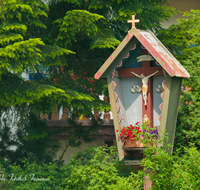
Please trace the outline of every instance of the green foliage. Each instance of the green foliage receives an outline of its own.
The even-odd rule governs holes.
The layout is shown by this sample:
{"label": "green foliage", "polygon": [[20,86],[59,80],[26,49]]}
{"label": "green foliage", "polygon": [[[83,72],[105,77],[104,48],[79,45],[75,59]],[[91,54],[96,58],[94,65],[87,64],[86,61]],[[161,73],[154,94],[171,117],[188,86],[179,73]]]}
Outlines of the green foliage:
{"label": "green foliage", "polygon": [[[133,13],[136,17],[140,17],[141,21],[138,28],[156,30],[161,27],[161,22],[171,17],[173,12],[166,7],[161,6],[167,1],[164,0],[144,1],[121,1],[117,0],[109,1],[79,1],[77,0],[49,1],[47,6],[42,0],[0,0],[0,90],[0,111],[1,115],[6,111],[11,110],[16,113],[15,117],[18,117],[20,125],[16,125],[24,130],[23,126],[29,126],[34,129],[29,131],[37,131],[30,140],[46,138],[46,133],[38,128],[43,128],[43,123],[39,121],[32,125],[31,114],[37,112],[38,115],[52,112],[56,105],[67,107],[74,111],[71,118],[72,128],[66,132],[70,135],[69,146],[79,146],[81,139],[88,141],[94,139],[89,136],[89,132],[94,132],[100,125],[92,121],[91,127],[86,128],[82,128],[74,122],[75,116],[83,115],[87,116],[91,115],[94,109],[102,110],[110,108],[109,104],[100,101],[98,97],[105,89],[105,80],[94,81],[93,76],[110,54],[123,38],[131,26],[126,23]],[[22,73],[35,73],[39,76],[28,82],[22,77]],[[21,130],[22,140],[28,140],[28,137]]]}
{"label": "green foliage", "polygon": [[[16,112],[20,124],[14,125],[19,128],[16,132],[15,137],[19,140],[18,144],[16,141],[9,142],[9,131],[4,131],[6,136],[3,141],[4,145],[8,142],[17,147],[17,151],[5,151],[7,147],[1,150],[2,155],[11,158],[10,162],[19,164],[25,157],[31,162],[35,161],[38,163],[52,161],[54,155],[58,147],[50,144],[55,142],[51,139],[52,133],[44,123],[38,120],[36,123],[32,116],[37,110],[37,114],[52,112],[52,109],[58,104],[70,107],[79,107],[79,109],[85,110],[84,115],[91,113],[93,108],[103,108],[107,106],[99,101],[80,90],[70,88],[67,82],[64,86],[65,79],[61,85],[54,84],[54,72],[57,76],[60,65],[67,65],[65,56],[73,52],[54,44],[45,44],[42,40],[46,27],[42,21],[48,16],[45,11],[49,8],[41,1],[9,1],[0,1],[1,16],[0,35],[0,82],[1,90],[0,103],[1,115],[7,112],[12,119],[12,114],[9,110]],[[37,73],[41,77],[32,81],[25,81],[21,75],[23,72],[30,73],[30,72]],[[83,135],[83,139],[86,141],[91,138],[86,138],[90,132],[96,129],[95,124],[89,129],[81,129]],[[42,69],[50,70],[50,76],[44,76],[40,73]],[[68,81],[69,75],[64,78]],[[77,140],[80,141],[80,132]],[[38,148],[39,143],[44,144]],[[80,144],[76,142],[74,146]],[[93,105],[91,102],[94,100]],[[67,131],[73,133],[73,131]],[[22,113],[27,112],[27,114]]]}
{"label": "green foliage", "polygon": [[[81,106],[90,104],[91,108],[96,106],[100,107],[104,105],[99,102],[96,97],[102,93],[105,81],[94,81],[92,85],[88,80],[92,80],[95,73],[112,51],[110,48],[115,48],[128,30],[128,24],[125,22],[131,14],[136,14],[136,16],[140,16],[143,21],[140,26],[147,29],[147,26],[153,30],[159,28],[162,21],[169,18],[173,14],[161,5],[167,1],[156,0],[147,6],[146,1],[139,2],[123,1],[99,2],[94,0],[90,2],[68,1],[49,1],[48,6],[39,0],[28,1],[16,0],[11,0],[5,1],[1,0],[0,5],[1,13],[0,18],[1,22],[0,29],[0,64],[1,69],[0,76],[2,85],[2,89],[1,105],[4,106],[14,105],[12,106],[20,105],[24,103],[35,104],[39,102],[44,105],[47,101],[44,99],[52,100],[51,104],[54,108],[58,101],[64,104],[73,105],[73,100]],[[18,79],[22,72],[30,73],[31,72],[37,73],[41,77],[34,81],[27,82]],[[154,20],[154,27],[143,18],[143,14],[141,14],[144,9],[146,14],[149,11],[155,11],[155,17],[150,20]],[[74,85],[70,85],[74,79],[69,77],[73,74],[78,76],[79,80]],[[63,81],[62,85],[58,85],[52,82],[55,78],[59,81]],[[49,76],[45,77],[40,74],[44,69]],[[49,106],[42,106],[44,110],[40,110],[41,106],[38,106],[38,111],[48,112],[44,109]],[[17,79],[16,81],[19,85],[13,84],[13,78]],[[12,85],[13,88],[8,89]],[[87,95],[94,96],[92,98]]]}
{"label": "green foliage", "polygon": [[127,177],[118,177],[117,180],[116,184],[112,184],[111,187],[111,189],[122,190],[126,189],[127,190],[133,190],[131,189],[137,190],[141,190],[145,188],[143,186],[144,182],[144,178],[138,178],[138,175],[134,173],[132,173]]}
{"label": "green foliage", "polygon": [[[148,146],[144,151],[145,158],[142,161],[142,165],[146,170],[141,170],[136,173],[131,172],[129,175],[121,175],[124,171],[128,170],[129,173],[134,168],[125,167],[124,163],[118,161],[116,152],[114,151],[115,147],[108,147],[104,146],[94,148],[89,146],[87,150],[79,152],[77,156],[73,156],[69,164],[61,166],[56,163],[43,164],[29,163],[27,160],[23,161],[23,166],[17,165],[13,165],[10,172],[3,177],[10,181],[1,181],[0,185],[9,186],[9,189],[82,189],[118,189],[116,190],[129,189],[142,190],[144,182],[147,177],[153,182],[152,190],[164,190],[173,189],[194,190],[199,189],[200,183],[200,174],[199,170],[200,160],[200,152],[195,147],[189,148],[185,148],[183,156],[179,158],[178,154],[172,155],[168,153],[168,149],[171,146],[164,147],[152,146]],[[162,143],[166,137],[158,139],[158,143]],[[5,173],[2,169],[0,173]],[[9,180],[12,178],[17,180]]]}
{"label": "green foliage", "polygon": [[[72,169],[70,176],[66,179],[65,183],[67,184],[65,189],[111,189],[110,186],[112,183],[116,183],[118,174],[115,166],[117,162],[116,154],[114,158],[114,149],[113,147],[109,149],[105,147],[99,147],[95,149],[95,152],[91,152],[88,148],[90,159],[86,159],[81,162],[77,166]],[[109,150],[109,154],[105,152]],[[80,158],[84,160],[84,157]],[[88,152],[85,153],[88,154]]]}
{"label": "green foliage", "polygon": [[[63,89],[54,87],[54,85],[50,84],[47,78],[43,84],[36,80],[28,82],[23,80],[19,77],[23,72],[42,72],[37,69],[42,62],[49,62],[46,66],[51,65],[61,65],[60,57],[73,52],[63,48],[51,45],[52,46],[46,46],[40,37],[42,37],[41,33],[46,27],[44,23],[40,20],[48,16],[46,13],[47,7],[41,0],[40,2],[34,1],[28,1],[25,3],[22,1],[9,1],[0,1],[1,16],[0,35],[1,42],[0,53],[0,65],[1,70],[0,74],[1,84],[1,93],[0,102],[2,106],[7,106],[11,105],[15,106],[24,103],[34,104],[36,102],[40,101],[46,97],[53,100],[51,101],[55,104],[60,100],[64,100],[69,104],[72,99],[79,99],[88,101],[92,101],[92,98],[72,91],[68,92],[69,89],[63,90]],[[46,49],[50,49],[50,52],[46,53]],[[56,60],[52,63],[50,63],[52,59]]]}
{"label": "green foliage", "polygon": [[[25,81],[20,77],[16,75],[9,73],[9,74],[1,76],[1,95],[0,97],[1,101],[0,101],[2,106],[7,106],[11,105],[15,106],[16,105],[20,105],[25,102],[28,103],[34,103],[34,101],[38,101],[41,99],[49,96],[49,98],[56,99],[57,101],[58,96],[62,97],[63,96],[62,100],[68,102],[72,101],[72,98],[75,98],[69,95],[69,93],[65,93],[65,91],[60,89],[53,86],[35,83],[33,82]],[[84,98],[84,96],[80,94],[76,94],[76,98],[80,100]],[[88,97],[89,100],[92,100],[92,98]],[[17,85],[20,84],[19,86]]]}
{"label": "green foliage", "polygon": [[[66,45],[70,43],[72,42],[70,41],[76,41],[76,36],[79,32],[81,35],[82,36],[90,36],[92,37],[96,33],[98,29],[96,25],[94,23],[100,19],[104,19],[104,17],[100,15],[96,14],[89,13],[88,11],[84,10],[74,10],[70,11],[67,11],[66,15],[61,23],[60,33],[58,37],[58,40],[62,40],[65,44]],[[83,24],[84,22],[84,26]]]}
{"label": "green foliage", "polygon": [[[1,166],[0,167],[0,189],[5,190],[9,190],[10,188],[10,184],[11,183],[7,182],[7,173],[3,170]],[[4,165],[5,167],[5,162],[2,162],[1,158],[0,161],[1,165]]]}
{"label": "green foliage", "polygon": [[140,178],[145,175],[149,177],[153,183],[153,189],[157,190],[161,189],[165,190],[172,189],[199,189],[200,182],[199,177],[199,170],[200,158],[199,160],[200,153],[197,149],[193,147],[194,148],[185,149],[185,153],[184,153],[183,157],[178,157],[178,155],[169,155],[168,152],[162,149],[158,148],[155,150],[149,151],[149,154],[145,153],[146,157],[142,162],[147,172],[147,174],[146,175],[144,171],[142,171],[138,174],[138,178]]}
{"label": "green foliage", "polygon": [[117,153],[115,151],[115,147],[108,147],[104,146],[95,148],[90,147],[85,151],[78,153],[77,158],[73,157],[70,163],[74,166],[71,171],[71,174],[67,177],[65,181],[66,185],[66,189],[134,189],[143,189],[143,180],[134,177],[136,174],[133,173],[135,167],[127,167],[123,161],[119,162],[117,157]]}
{"label": "green foliage", "polygon": [[200,171],[199,163],[200,165],[200,153],[195,147],[191,147],[193,148],[185,149],[185,153],[182,158],[182,159],[177,161],[175,164],[175,169],[176,169],[174,173],[175,177],[177,177],[177,180],[179,184],[179,189],[199,189],[200,185],[199,174],[200,174],[199,169]]}
{"label": "green foliage", "polygon": [[35,163],[30,163],[26,160],[24,161],[23,162],[23,167],[22,167],[18,165],[13,165],[11,169],[11,174],[8,175],[7,179],[9,180],[10,184],[10,189],[14,189],[27,190],[27,189],[34,190],[44,189],[48,190],[57,189],[64,189],[62,188],[63,178],[64,178],[69,175],[70,171],[70,167],[66,166],[64,167],[59,165],[55,163],[43,164],[40,165],[34,162]]}
{"label": "green foliage", "polygon": [[[90,147],[85,151],[79,152],[77,156],[72,157],[70,163],[64,166],[61,166],[56,163],[42,164],[33,163],[29,163],[28,160],[24,160],[22,166],[18,165],[12,165],[11,170],[5,177],[8,181],[11,189],[35,189],[33,190],[42,189],[112,189],[112,184],[116,184],[117,181],[120,180],[119,170],[115,167],[122,167],[123,165],[119,163],[116,152],[114,147],[108,147],[105,146],[101,147]],[[17,180],[10,180],[15,179]],[[26,180],[19,180],[24,179]]]}
{"label": "green foliage", "polygon": [[[144,184],[144,179],[150,179],[153,183],[152,190],[158,190],[163,189],[161,190],[175,189],[179,190],[180,189],[199,189],[200,184],[199,175],[199,170],[200,158],[199,160],[200,153],[196,147],[185,148],[182,156],[180,157],[178,151],[174,152],[177,154],[173,155],[170,153],[171,145],[168,145],[164,147],[160,145],[163,145],[163,141],[167,141],[167,136],[161,135],[157,140],[157,147],[155,144],[150,146],[148,140],[144,139],[143,142],[146,148],[143,152],[145,156],[142,160],[142,165],[144,168],[144,170],[140,170],[137,174],[133,174],[129,176],[129,180],[136,185],[135,189],[143,189],[142,185]],[[120,181],[118,182],[119,186],[118,189],[122,189],[126,187],[127,179],[123,179],[120,188]]]}
{"label": "green foliage", "polygon": [[[1,164],[3,161],[3,165],[7,171],[11,169],[8,166],[9,164],[12,165],[15,163],[20,165],[25,158],[31,163],[35,162],[40,163],[46,163],[53,162],[55,159],[56,153],[59,147],[58,141],[52,139],[53,135],[57,134],[61,131],[56,131],[50,128],[46,125],[44,121],[39,120],[34,114],[29,115],[31,116],[24,118],[27,120],[16,123],[15,124],[13,129],[12,124],[6,118],[1,122],[0,127],[0,136],[1,140],[0,144],[1,160]],[[6,162],[4,161],[5,157],[7,160]]]}
{"label": "green foliage", "polygon": [[183,85],[189,88],[186,92],[182,92],[181,101],[178,112],[178,116],[176,132],[175,139],[175,148],[182,148],[185,146],[189,146],[192,142],[199,150],[200,146],[200,140],[199,142],[200,133],[200,105],[199,101],[200,83],[200,59],[199,48],[200,40],[199,42],[200,32],[199,20],[200,18],[200,10],[192,10],[184,13],[184,18],[178,19],[178,24],[171,25],[167,30],[160,31],[160,38],[165,45],[171,52],[180,62],[189,73],[191,78],[183,80]]}

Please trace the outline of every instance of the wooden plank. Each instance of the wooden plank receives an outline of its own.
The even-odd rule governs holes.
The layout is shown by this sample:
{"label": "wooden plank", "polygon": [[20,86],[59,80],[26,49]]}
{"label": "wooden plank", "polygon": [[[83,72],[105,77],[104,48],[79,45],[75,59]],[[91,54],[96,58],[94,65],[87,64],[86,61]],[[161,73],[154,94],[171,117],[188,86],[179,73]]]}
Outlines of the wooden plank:
{"label": "wooden plank", "polygon": [[[95,138],[95,140],[102,140],[106,141],[111,140],[115,140],[116,139],[115,135],[100,135],[98,134]],[[66,138],[69,139],[70,137],[70,135],[68,135],[62,134],[64,135],[59,135],[53,136],[53,139],[60,140],[66,140]],[[90,137],[94,137],[94,134],[90,135],[88,136]],[[94,143],[95,145],[95,141],[93,141]]]}
{"label": "wooden plank", "polygon": [[136,37],[141,43],[150,53],[165,70],[170,76],[174,76],[178,77],[189,78],[190,76],[189,74],[184,68],[175,58],[167,49],[157,38],[152,32],[142,31],[140,31],[140,33],[135,35]]}
{"label": "wooden plank", "polygon": [[[117,85],[115,91],[115,93],[117,93],[119,97],[118,102],[118,104],[120,107],[119,111],[122,115],[122,113],[126,113],[125,105],[124,96],[124,92],[122,86],[122,82],[120,78],[116,75],[115,76],[113,80]],[[120,124],[122,125],[120,126],[127,126],[129,125],[128,121],[127,116],[126,114],[123,114],[123,119],[122,119]],[[116,70],[116,74],[118,73]]]}
{"label": "wooden plank", "polygon": [[136,43],[138,41],[144,46],[157,61],[165,70],[170,76],[174,76],[188,78],[191,76],[189,74],[183,67],[173,56],[165,47],[156,37],[153,33],[149,32],[141,31],[134,28],[128,32],[128,34],[116,49],[110,56],[98,71],[95,75],[94,79],[99,79],[100,77],[105,78],[111,73],[123,58],[130,49],[129,45]]}
{"label": "wooden plank", "polygon": [[142,67],[140,68],[122,68],[118,69],[118,73],[120,78],[123,77],[137,77],[131,73],[132,71],[137,74],[140,75],[142,73],[144,73],[145,76],[147,76],[155,72],[156,71],[160,71],[153,76],[163,76],[163,71],[162,67],[151,67],[147,69],[148,68]]}
{"label": "wooden plank", "polygon": [[128,165],[136,165],[140,166],[141,164],[141,160],[125,160],[125,164]]}
{"label": "wooden plank", "polygon": [[[167,73],[166,78],[165,88],[164,95],[163,106],[161,119],[161,123],[159,129],[159,133],[163,133],[165,129],[168,134],[169,139],[168,142],[163,142],[165,146],[168,143],[172,144],[173,146],[174,141],[176,125],[177,115],[177,110],[179,101],[181,86],[182,79],[177,77],[170,77]],[[172,152],[173,148],[172,148],[170,152]]]}
{"label": "wooden plank", "polygon": [[[107,78],[108,87],[110,100],[111,106],[113,117],[113,119],[115,131],[116,132],[116,130],[120,130],[118,118],[118,115],[116,105],[115,99],[113,86],[112,81],[112,80],[111,76]],[[116,134],[116,140],[118,152],[120,162],[124,157],[124,154],[122,146],[122,142],[120,138],[119,133],[114,133]]]}
{"label": "wooden plank", "polygon": [[[46,120],[46,125],[47,123],[48,127],[56,127],[54,128],[59,127],[70,127],[70,126],[67,120]],[[85,126],[89,126],[91,125],[91,121],[89,120],[78,120],[76,121],[79,125],[81,123],[83,127]],[[102,127],[107,126],[113,126],[113,120],[103,120],[103,122]]]}
{"label": "wooden plank", "polygon": [[139,32],[138,31],[137,29],[131,29],[132,33],[128,33],[127,35],[117,48],[115,50],[101,67],[97,72],[94,77],[96,79],[103,78],[107,78],[120,62],[121,61],[122,61],[125,55],[129,52],[132,47],[137,41],[138,40],[134,37],[133,39],[134,34]]}

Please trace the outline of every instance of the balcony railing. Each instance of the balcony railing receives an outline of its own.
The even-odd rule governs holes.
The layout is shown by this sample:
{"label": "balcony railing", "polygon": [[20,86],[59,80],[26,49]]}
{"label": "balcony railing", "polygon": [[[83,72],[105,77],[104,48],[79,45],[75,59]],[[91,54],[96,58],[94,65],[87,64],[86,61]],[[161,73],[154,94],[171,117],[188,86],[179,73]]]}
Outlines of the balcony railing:
{"label": "balcony railing", "polygon": [[[46,119],[47,121],[58,120],[56,121],[61,120],[65,121],[68,120],[70,115],[72,115],[72,114],[66,106],[65,108],[56,106],[55,109],[57,111],[53,111],[50,115],[44,114],[41,115],[41,119]],[[105,109],[103,113],[101,113],[97,110],[94,110],[93,113],[94,118],[97,119],[99,117],[104,120],[111,120],[113,119],[112,112],[110,111],[106,111]],[[79,120],[90,120],[90,118],[84,116],[80,116],[80,117],[76,119]],[[102,100],[106,100],[108,99],[107,96],[102,95],[102,96],[98,97]]]}
{"label": "balcony railing", "polygon": [[[108,141],[113,143],[113,141],[115,138],[115,134],[113,120],[112,112],[104,110],[103,114],[102,112],[101,114],[98,110],[94,110],[93,113],[94,118],[96,119],[100,117],[103,121],[102,125],[95,133],[97,132],[97,139],[102,140],[103,140],[106,142]],[[54,109],[58,111],[53,111],[51,114],[47,115],[41,115],[41,119],[46,119],[46,122],[49,127],[58,128],[62,127],[67,129],[67,128],[71,127],[68,122],[68,120],[72,113],[71,114],[69,110],[66,106],[66,108],[58,108],[58,106]],[[86,126],[90,126],[91,124],[91,118],[86,117],[84,116],[80,116],[76,121],[77,123],[81,123],[83,127]],[[60,139],[58,140],[66,139],[66,134],[68,133],[63,133],[61,134],[56,136],[55,138]],[[105,101],[108,102],[108,97],[100,96],[100,99]],[[93,134],[94,133],[90,134],[93,135]]]}

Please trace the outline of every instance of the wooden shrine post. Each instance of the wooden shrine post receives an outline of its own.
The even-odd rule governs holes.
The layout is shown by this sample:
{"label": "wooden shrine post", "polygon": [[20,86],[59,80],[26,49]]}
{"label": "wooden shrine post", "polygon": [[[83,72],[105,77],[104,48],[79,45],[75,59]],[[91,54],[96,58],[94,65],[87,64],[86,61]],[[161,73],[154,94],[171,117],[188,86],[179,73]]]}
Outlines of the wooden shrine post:
{"label": "wooden shrine post", "polygon": [[[159,134],[166,130],[169,136],[169,143],[173,145],[176,125],[177,110],[181,86],[181,82],[182,78],[189,78],[190,76],[186,70],[183,67],[156,37],[153,33],[145,31],[141,31],[135,28],[135,23],[140,21],[135,19],[134,14],[131,21],[130,19],[127,23],[132,23],[132,28],[128,33],[121,43],[109,57],[97,72],[94,77],[96,79],[103,78],[107,79],[108,87],[115,130],[131,125],[135,125],[136,122],[141,122],[147,117],[152,122],[152,126],[159,125]],[[129,157],[125,157],[123,145],[122,141],[120,139],[119,133],[115,133],[119,157],[120,160],[131,158]],[[151,186],[151,182],[148,179],[143,188],[147,189]],[[162,86],[163,87],[162,91],[156,89]],[[145,100],[147,90],[147,102]],[[132,156],[137,154],[128,154]]]}
{"label": "wooden shrine post", "polygon": [[[169,139],[168,142],[164,142],[165,145],[169,143],[172,144],[174,143],[175,133],[176,120],[177,116],[177,112],[180,94],[181,88],[181,80],[183,79],[176,77],[171,77],[167,74],[165,86],[165,91],[163,103],[162,115],[161,120],[161,124],[159,128],[159,131],[162,132],[166,129],[166,131],[168,134]],[[171,152],[172,154],[173,149],[172,147],[170,154]]]}
{"label": "wooden shrine post", "polygon": [[[110,99],[111,106],[112,108],[113,120],[115,128],[115,130],[120,130],[119,122],[118,121],[118,117],[116,105],[115,101],[113,85],[111,76],[107,78],[108,87]],[[118,151],[119,159],[120,160],[122,160],[124,157],[123,147],[122,142],[119,136],[116,136],[116,142]]]}

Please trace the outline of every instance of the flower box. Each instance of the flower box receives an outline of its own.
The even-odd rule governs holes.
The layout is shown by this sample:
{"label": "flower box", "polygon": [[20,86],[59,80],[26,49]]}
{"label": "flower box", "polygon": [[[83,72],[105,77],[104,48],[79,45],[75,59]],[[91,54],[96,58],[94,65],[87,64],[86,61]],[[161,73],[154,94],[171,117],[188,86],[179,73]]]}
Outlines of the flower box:
{"label": "flower box", "polygon": [[150,142],[145,145],[149,146],[153,146],[157,143],[154,141],[156,141],[159,135],[158,136],[158,131],[157,127],[152,127],[148,124],[145,123],[141,125],[140,125],[138,121],[134,126],[132,125],[130,125],[126,127],[121,128],[120,130],[116,130],[116,132],[120,132],[119,136],[123,143],[124,143],[123,146],[124,149],[130,148],[131,149],[137,148],[138,149],[144,149],[143,143],[147,141]]}
{"label": "flower box", "polygon": [[137,140],[133,139],[135,140],[127,139],[126,139],[124,143],[123,148],[144,148],[143,144],[139,141],[141,140]]}

